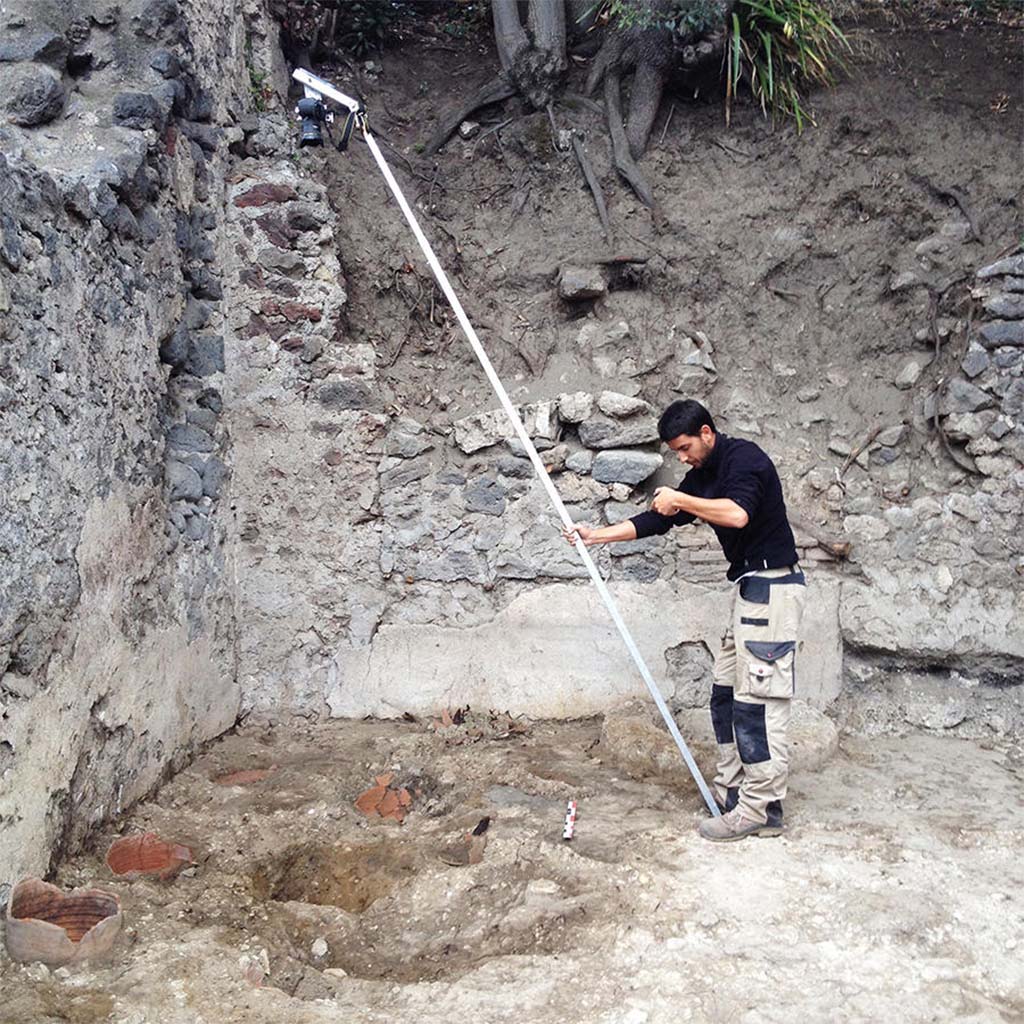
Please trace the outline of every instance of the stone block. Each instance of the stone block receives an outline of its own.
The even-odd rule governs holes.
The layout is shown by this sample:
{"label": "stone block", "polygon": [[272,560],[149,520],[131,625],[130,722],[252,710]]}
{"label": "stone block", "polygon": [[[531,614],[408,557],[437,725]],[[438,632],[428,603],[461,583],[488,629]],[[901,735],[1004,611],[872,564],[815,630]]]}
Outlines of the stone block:
{"label": "stone block", "polygon": [[600,414],[592,416],[579,425],[579,435],[581,442],[589,448],[598,449],[617,448],[651,443],[659,440],[656,421],[650,416],[639,416],[623,420],[615,419]]}
{"label": "stone block", "polygon": [[558,284],[558,294],[562,299],[572,302],[599,298],[607,293],[607,284],[600,270],[595,267],[586,268],[571,266],[566,266],[561,269]]}
{"label": "stone block", "polygon": [[645,480],[662,467],[663,457],[659,454],[640,451],[611,449],[601,451],[595,456],[591,471],[593,478],[599,482],[608,483],[620,482],[635,485]]}
{"label": "stone block", "polygon": [[616,418],[627,418],[642,412],[650,415],[653,411],[649,403],[641,399],[610,391],[603,391],[596,400],[599,410],[606,415]]}
{"label": "stone block", "polygon": [[592,394],[582,392],[568,393],[559,395],[557,402],[558,417],[564,422],[572,424],[580,423],[591,415],[594,401]]}

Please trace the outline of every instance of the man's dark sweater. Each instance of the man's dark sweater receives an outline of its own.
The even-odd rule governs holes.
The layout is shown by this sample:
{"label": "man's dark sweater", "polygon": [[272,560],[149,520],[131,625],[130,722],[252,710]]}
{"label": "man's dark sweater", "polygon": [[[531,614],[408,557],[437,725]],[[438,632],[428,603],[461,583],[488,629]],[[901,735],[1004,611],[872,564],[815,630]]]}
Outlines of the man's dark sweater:
{"label": "man's dark sweater", "polygon": [[[780,480],[771,459],[759,446],[749,441],[716,434],[715,444],[704,465],[689,471],[677,489],[683,493],[705,499],[731,499],[748,514],[748,524],[741,529],[712,525],[730,565],[727,576],[730,581],[757,569],[781,568],[798,562],[794,538],[787,518]],[[638,538],[667,533],[671,527],[692,523],[697,517],[684,511],[668,517],[650,509],[631,518]]]}

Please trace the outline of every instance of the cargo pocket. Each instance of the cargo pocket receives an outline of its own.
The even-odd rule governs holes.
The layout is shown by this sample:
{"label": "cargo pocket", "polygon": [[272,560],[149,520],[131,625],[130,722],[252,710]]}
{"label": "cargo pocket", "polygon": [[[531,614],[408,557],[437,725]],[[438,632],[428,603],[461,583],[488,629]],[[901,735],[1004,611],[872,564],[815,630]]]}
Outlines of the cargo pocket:
{"label": "cargo pocket", "polygon": [[745,659],[747,666],[744,690],[745,695],[763,698],[792,698],[794,690],[795,641],[745,641],[746,651]]}

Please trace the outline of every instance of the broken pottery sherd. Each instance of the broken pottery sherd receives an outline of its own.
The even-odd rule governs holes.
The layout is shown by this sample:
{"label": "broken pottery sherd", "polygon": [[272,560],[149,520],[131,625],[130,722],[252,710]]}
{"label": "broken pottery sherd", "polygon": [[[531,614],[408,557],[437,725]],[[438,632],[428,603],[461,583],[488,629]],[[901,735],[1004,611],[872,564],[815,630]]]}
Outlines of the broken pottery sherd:
{"label": "broken pottery sherd", "polygon": [[126,878],[153,875],[162,879],[172,878],[185,867],[195,862],[192,851],[188,846],[163,841],[156,833],[147,832],[120,838],[112,844],[106,856],[106,863],[113,874]]}
{"label": "broken pottery sherd", "polygon": [[378,817],[394,820],[401,823],[411,807],[413,797],[405,787],[394,788],[392,784],[394,780],[394,773],[387,774],[375,777],[375,785],[363,792],[355,801],[355,808],[368,817]]}
{"label": "broken pottery sherd", "polygon": [[66,893],[57,887],[37,879],[26,879],[16,884],[11,892],[7,908],[5,936],[7,950],[13,960],[21,962],[40,962],[52,967],[75,963],[108,953],[122,927],[123,917],[118,896],[96,889],[74,889]]}

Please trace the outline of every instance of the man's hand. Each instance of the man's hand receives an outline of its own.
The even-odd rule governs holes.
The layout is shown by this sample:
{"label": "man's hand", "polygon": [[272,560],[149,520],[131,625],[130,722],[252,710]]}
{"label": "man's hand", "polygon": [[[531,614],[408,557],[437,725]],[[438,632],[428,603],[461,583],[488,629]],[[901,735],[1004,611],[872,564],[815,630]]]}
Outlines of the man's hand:
{"label": "man's hand", "polygon": [[562,529],[562,536],[571,546],[575,546],[575,542],[577,535],[583,541],[585,545],[590,546],[590,539],[595,531],[594,529],[583,525],[575,524],[571,530]]}
{"label": "man's hand", "polygon": [[663,515],[672,515],[681,510],[679,499],[683,498],[682,493],[669,487],[660,487],[656,489],[652,505],[653,510]]}

